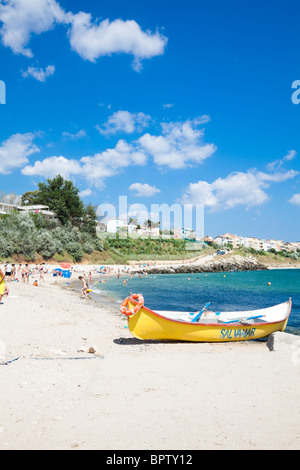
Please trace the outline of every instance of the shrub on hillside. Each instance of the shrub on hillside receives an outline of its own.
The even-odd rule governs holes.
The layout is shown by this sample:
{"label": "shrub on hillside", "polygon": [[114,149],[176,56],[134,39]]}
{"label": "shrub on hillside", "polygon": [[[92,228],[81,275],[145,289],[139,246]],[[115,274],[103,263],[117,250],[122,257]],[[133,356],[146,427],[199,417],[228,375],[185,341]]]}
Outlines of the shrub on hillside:
{"label": "shrub on hillside", "polygon": [[58,250],[57,244],[50,231],[45,230],[41,230],[37,235],[36,240],[36,250],[43,258],[48,259],[52,258],[52,257]]}
{"label": "shrub on hillside", "polygon": [[91,254],[94,250],[103,251],[103,244],[98,238],[94,238],[91,234],[71,225],[71,223],[64,226],[57,226],[57,222],[50,223],[42,214],[34,214],[14,212],[10,214],[0,218],[0,257],[4,258],[16,254],[20,255],[29,260],[33,260],[38,252],[44,259],[50,259],[56,254],[67,252],[74,260],[79,261],[85,253]]}

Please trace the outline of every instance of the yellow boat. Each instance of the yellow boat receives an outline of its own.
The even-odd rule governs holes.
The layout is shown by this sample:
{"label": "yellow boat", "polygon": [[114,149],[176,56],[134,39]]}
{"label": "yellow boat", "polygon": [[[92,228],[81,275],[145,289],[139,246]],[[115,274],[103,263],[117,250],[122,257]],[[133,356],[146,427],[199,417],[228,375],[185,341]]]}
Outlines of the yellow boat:
{"label": "yellow boat", "polygon": [[154,311],[144,306],[143,298],[141,294],[136,294],[124,300],[121,307],[121,312],[127,315],[128,319],[128,327],[132,335],[137,338],[143,340],[165,340],[180,341],[203,342],[222,342],[251,340],[268,337],[273,332],[285,330],[291,310],[292,304],[291,300],[272,307],[253,311],[227,312],[214,312],[207,309],[208,305],[199,312]]}

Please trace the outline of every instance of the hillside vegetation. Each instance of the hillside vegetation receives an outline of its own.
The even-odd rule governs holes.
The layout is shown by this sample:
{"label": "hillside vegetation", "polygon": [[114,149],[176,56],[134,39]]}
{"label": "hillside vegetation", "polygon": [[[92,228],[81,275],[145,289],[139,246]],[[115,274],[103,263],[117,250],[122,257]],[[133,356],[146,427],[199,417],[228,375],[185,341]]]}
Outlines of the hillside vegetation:
{"label": "hillside vegetation", "polygon": [[[125,237],[117,235],[101,234],[101,240],[96,234],[96,207],[90,204],[84,205],[79,196],[79,189],[59,175],[53,179],[48,179],[46,183],[39,183],[37,190],[22,194],[22,205],[45,205],[56,214],[56,218],[48,218],[40,213],[19,212],[15,211],[5,215],[0,215],[0,261],[23,262],[40,262],[47,261],[57,263],[64,261],[89,264],[127,264],[131,261],[190,260],[200,255],[214,254],[219,247],[215,245],[210,246],[200,243],[170,238],[150,238]],[[244,256],[250,253],[262,263],[270,265],[289,265],[300,266],[300,251],[293,253],[285,252],[275,253],[256,252],[252,249],[241,248],[232,252]],[[227,248],[233,248],[229,244]]]}
{"label": "hillside vegetation", "polygon": [[[70,221],[64,225],[58,220],[49,220],[41,214],[34,214],[13,212],[8,215],[0,216],[0,261],[23,262],[36,262],[40,263],[46,261],[57,263],[64,261],[89,264],[127,264],[131,261],[189,260],[197,256],[215,253],[217,246],[209,246],[184,240],[160,238],[134,238],[130,237],[124,238],[117,235],[110,237],[102,233],[102,239],[89,232],[86,226],[78,227],[72,225]],[[288,253],[284,252],[276,253],[257,252],[252,249],[241,248],[219,257],[221,258],[231,256],[232,253],[244,256],[250,254],[256,257],[261,263],[278,266],[282,265],[300,266],[300,253]]]}
{"label": "hillside vegetation", "polygon": [[297,252],[288,252],[284,251],[278,252],[273,251],[269,252],[262,251],[257,251],[253,249],[245,248],[240,248],[232,251],[235,253],[243,256],[250,254],[254,256],[259,262],[265,264],[265,265],[284,266],[300,267],[300,250],[297,250]]}
{"label": "hillside vegetation", "polygon": [[67,224],[64,226],[55,221],[48,220],[40,214],[32,214],[14,212],[0,218],[0,257],[2,260],[15,259],[20,259],[28,261],[34,261],[42,258],[45,260],[53,259],[59,261],[65,260],[80,261],[85,254],[90,254],[96,251],[103,251],[103,246],[102,241],[88,233],[81,230],[77,227]]}
{"label": "hillside vegetation", "polygon": [[187,259],[201,254],[203,250],[191,250],[191,248],[197,248],[196,244],[191,244],[183,240],[167,239],[143,239],[119,238],[118,234],[115,238],[107,238],[100,240],[97,236],[93,236],[84,230],[70,224],[63,225],[56,220],[47,220],[43,215],[14,212],[8,215],[0,217],[0,260],[4,261],[8,260],[19,262],[25,261],[32,262],[52,261],[57,263],[62,261],[77,262],[84,262],[90,264],[104,263],[109,264],[126,264],[129,260],[165,259]]}
{"label": "hillside vegetation", "polygon": [[130,261],[165,260],[176,260],[189,259],[200,255],[212,251],[208,246],[203,244],[190,242],[186,240],[158,238],[134,238],[130,237],[124,238],[120,238],[118,235],[114,238],[106,238],[104,244],[104,250],[110,252],[112,256],[118,259],[122,259],[126,262]]}

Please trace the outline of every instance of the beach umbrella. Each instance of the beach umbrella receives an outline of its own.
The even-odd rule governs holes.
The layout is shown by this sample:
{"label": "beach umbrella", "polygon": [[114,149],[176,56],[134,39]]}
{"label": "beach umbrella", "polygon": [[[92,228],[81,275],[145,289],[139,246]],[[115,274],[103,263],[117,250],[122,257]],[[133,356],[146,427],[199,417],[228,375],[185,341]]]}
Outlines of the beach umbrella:
{"label": "beach umbrella", "polygon": [[68,269],[72,267],[71,266],[69,263],[64,262],[60,264],[60,267],[64,269]]}

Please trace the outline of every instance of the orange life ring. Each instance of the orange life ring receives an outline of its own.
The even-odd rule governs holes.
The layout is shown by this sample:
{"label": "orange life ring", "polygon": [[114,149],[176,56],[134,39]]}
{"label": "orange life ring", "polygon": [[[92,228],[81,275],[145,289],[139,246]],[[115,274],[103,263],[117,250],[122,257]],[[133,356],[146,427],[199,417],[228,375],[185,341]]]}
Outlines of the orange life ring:
{"label": "orange life ring", "polygon": [[126,315],[129,316],[136,314],[144,305],[144,297],[140,294],[134,294],[130,297],[133,299],[138,301],[137,305],[131,309],[127,309],[129,302],[130,298],[128,297],[124,300],[121,306],[121,313]]}

